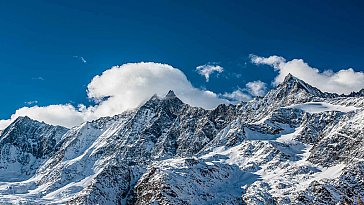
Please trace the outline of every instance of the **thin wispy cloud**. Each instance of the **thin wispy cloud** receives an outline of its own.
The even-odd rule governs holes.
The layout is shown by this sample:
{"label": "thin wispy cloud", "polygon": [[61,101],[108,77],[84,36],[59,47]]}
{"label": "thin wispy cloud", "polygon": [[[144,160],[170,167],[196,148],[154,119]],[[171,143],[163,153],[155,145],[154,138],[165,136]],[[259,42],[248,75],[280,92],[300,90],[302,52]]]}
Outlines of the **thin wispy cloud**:
{"label": "thin wispy cloud", "polygon": [[38,101],[36,100],[32,101],[29,101],[23,102],[28,105],[33,105],[38,103]]}
{"label": "thin wispy cloud", "polygon": [[73,56],[73,58],[79,59],[81,62],[85,64],[86,63],[87,63],[86,59],[84,57],[80,56]]}
{"label": "thin wispy cloud", "polygon": [[32,80],[37,80],[44,81],[45,79],[43,77],[39,76],[37,77],[33,77]]}
{"label": "thin wispy cloud", "polygon": [[211,74],[216,73],[222,73],[224,71],[223,67],[220,66],[213,63],[208,63],[210,64],[201,65],[196,67],[196,71],[201,75],[205,77],[206,81],[207,82],[208,82]]}

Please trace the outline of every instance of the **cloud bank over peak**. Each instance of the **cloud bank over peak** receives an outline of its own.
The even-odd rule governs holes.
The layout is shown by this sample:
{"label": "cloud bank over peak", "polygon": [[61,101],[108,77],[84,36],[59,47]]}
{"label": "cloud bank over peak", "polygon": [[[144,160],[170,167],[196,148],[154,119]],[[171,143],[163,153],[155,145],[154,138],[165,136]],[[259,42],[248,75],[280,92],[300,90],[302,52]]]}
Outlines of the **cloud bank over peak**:
{"label": "cloud bank over peak", "polygon": [[311,85],[316,87],[321,90],[326,92],[330,92],[342,94],[348,94],[354,91],[358,91],[364,87],[364,73],[355,71],[351,68],[339,70],[340,71],[335,72],[331,70],[326,70],[322,72],[317,69],[310,66],[305,62],[301,59],[295,59],[288,61],[284,58],[276,55],[268,57],[262,57],[254,55],[250,55],[251,62],[257,65],[268,65],[274,68],[278,73],[273,82],[274,86],[284,81],[285,76],[286,76],[290,73]]}
{"label": "cloud bank over peak", "polygon": [[8,120],[0,120],[0,130],[7,126],[19,116],[28,116],[33,119],[55,125],[61,125],[67,127],[71,127],[86,121],[95,119],[105,116],[111,116],[122,113],[124,111],[136,108],[149,99],[152,95],[156,94],[160,96],[167,94],[169,90],[173,90],[180,99],[186,103],[195,106],[211,109],[222,103],[227,103],[229,101],[219,98],[219,96],[211,91],[198,89],[193,86],[182,71],[169,65],[150,62],[143,62],[139,63],[130,63],[119,66],[115,66],[94,77],[88,85],[87,90],[88,97],[95,101],[95,105],[87,107],[81,104],[77,108],[69,104],[51,105],[42,107],[38,106],[20,108]]}
{"label": "cloud bank over peak", "polygon": [[[100,75],[94,77],[88,87],[87,93],[89,98],[94,99],[96,102],[101,101],[95,111],[98,116],[103,116],[117,114],[122,110],[134,108],[144,102],[154,94],[161,96],[165,95],[169,90],[173,90],[181,100],[193,106],[203,107],[209,109],[213,108],[219,104],[227,101],[218,98],[216,94],[210,91],[198,89],[193,86],[182,71],[166,64],[154,63],[130,63],[119,66],[115,66],[110,69],[105,71]],[[105,97],[107,100],[102,101]]]}

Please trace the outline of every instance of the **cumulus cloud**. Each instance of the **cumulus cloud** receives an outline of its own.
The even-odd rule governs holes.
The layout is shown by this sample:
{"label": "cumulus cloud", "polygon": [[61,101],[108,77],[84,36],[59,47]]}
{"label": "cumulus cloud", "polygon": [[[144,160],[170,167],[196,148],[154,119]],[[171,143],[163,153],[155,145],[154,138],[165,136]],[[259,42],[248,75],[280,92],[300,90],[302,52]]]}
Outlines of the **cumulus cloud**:
{"label": "cumulus cloud", "polygon": [[[223,102],[214,92],[194,88],[182,71],[166,64],[152,63],[131,63],[120,66],[116,66],[104,72],[100,76],[95,76],[88,86],[88,97],[102,102],[98,106],[95,112],[100,116],[114,114],[118,114],[120,110],[124,110],[135,107],[142,103],[154,94],[160,95],[161,96],[166,94],[169,90],[173,90],[181,100],[193,106],[197,106],[210,109]],[[107,97],[107,100],[103,101],[101,100]]]}
{"label": "cumulus cloud", "polygon": [[224,71],[223,67],[222,67],[218,65],[204,64],[206,65],[201,65],[196,67],[196,71],[201,75],[205,77],[207,83],[209,80],[209,78],[211,74],[215,72],[220,73],[222,73]]}
{"label": "cumulus cloud", "polygon": [[231,101],[235,102],[244,101],[248,101],[257,96],[264,96],[266,92],[267,88],[265,83],[259,80],[257,81],[248,82],[243,89],[239,88],[236,90],[230,93],[224,93],[222,96],[226,98]]}
{"label": "cumulus cloud", "polygon": [[5,129],[13,120],[9,119],[5,120],[0,120],[0,132],[1,134],[1,130]]}
{"label": "cumulus cloud", "polygon": [[239,88],[239,89],[236,90],[230,93],[225,92],[222,96],[233,102],[238,102],[245,101],[243,102],[250,101],[252,99],[251,95],[247,94],[245,90]]}
{"label": "cumulus cloud", "polygon": [[259,65],[263,64],[271,66],[275,69],[278,73],[273,82],[274,86],[284,81],[284,77],[290,73],[295,76],[311,85],[316,87],[321,90],[327,92],[332,92],[342,94],[348,94],[354,91],[358,91],[364,87],[364,73],[359,71],[355,71],[351,68],[339,70],[340,71],[335,72],[331,70],[326,70],[322,72],[318,69],[310,66],[305,62],[301,59],[294,59],[288,62],[285,58],[278,56],[262,57],[254,55],[250,56],[252,63]]}
{"label": "cumulus cloud", "polygon": [[[0,125],[7,126],[7,124],[13,121],[20,116],[27,116],[31,118],[39,121],[43,121],[49,124],[56,125],[61,125],[67,127],[71,127],[78,124],[82,123],[87,117],[86,112],[82,112],[81,110],[77,110],[74,106],[68,104],[64,105],[51,105],[43,107],[38,106],[28,107],[24,107],[19,109],[13,114],[9,120],[0,121]],[[1,129],[5,127],[0,127]]]}
{"label": "cumulus cloud", "polygon": [[257,81],[248,82],[246,85],[246,89],[247,88],[249,93],[254,96],[261,96],[265,95],[267,89],[266,85],[267,84],[259,80]]}
{"label": "cumulus cloud", "polygon": [[104,116],[110,116],[115,115],[127,110],[135,108],[149,99],[152,95],[156,94],[160,96],[165,96],[171,88],[181,100],[193,106],[203,107],[207,109],[211,109],[222,103],[227,103],[228,101],[220,98],[217,94],[207,90],[203,90],[193,87],[184,74],[180,70],[169,65],[149,62],[150,63],[131,63],[120,66],[115,66],[94,77],[87,87],[87,93],[89,98],[95,100],[95,105],[87,107],[83,105],[76,107],[69,104],[61,105],[51,105],[42,107],[38,106],[20,108],[7,120],[0,120],[0,129],[3,129],[10,123],[20,116],[25,116],[54,125],[61,125],[67,127],[71,127],[79,124],[85,121],[95,119]]}
{"label": "cumulus cloud", "polygon": [[269,57],[262,57],[254,55],[250,55],[251,61],[256,64],[264,64],[273,66],[275,69],[279,69],[279,65],[286,62],[286,60],[282,57],[274,55]]}

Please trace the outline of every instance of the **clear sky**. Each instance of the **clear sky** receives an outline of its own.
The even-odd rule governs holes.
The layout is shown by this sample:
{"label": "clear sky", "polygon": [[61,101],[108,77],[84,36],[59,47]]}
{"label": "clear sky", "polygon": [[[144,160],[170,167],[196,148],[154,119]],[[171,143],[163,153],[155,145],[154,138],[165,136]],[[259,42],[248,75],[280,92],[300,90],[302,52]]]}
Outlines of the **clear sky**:
{"label": "clear sky", "polygon": [[[0,108],[0,119],[8,119],[19,107],[28,106],[26,102],[34,101],[31,106],[36,105],[42,106],[69,103],[90,105],[86,90],[92,78],[113,66],[133,62],[155,62],[168,64],[183,71],[194,87],[210,90],[216,93],[232,92],[238,88],[243,88],[248,82],[261,80],[271,87],[278,71],[251,63],[250,54],[267,57],[274,55],[282,56],[288,61],[296,58],[302,59],[311,66],[322,71],[329,69],[336,72],[342,69],[353,68],[356,72],[364,71],[364,8],[363,1],[306,0],[296,1],[241,0],[175,1],[166,0],[144,1],[78,0],[66,1],[62,0],[42,1],[14,0],[16,1],[0,1],[0,91],[1,95]],[[224,72],[212,74],[208,82],[196,71],[196,67],[208,63],[223,67]]]}

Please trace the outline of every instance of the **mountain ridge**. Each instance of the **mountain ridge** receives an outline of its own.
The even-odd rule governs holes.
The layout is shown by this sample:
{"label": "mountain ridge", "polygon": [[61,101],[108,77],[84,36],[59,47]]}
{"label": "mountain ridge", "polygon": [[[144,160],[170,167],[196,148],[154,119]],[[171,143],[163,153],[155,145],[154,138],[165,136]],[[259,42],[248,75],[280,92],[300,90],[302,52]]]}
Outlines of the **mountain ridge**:
{"label": "mountain ridge", "polygon": [[[32,143],[38,145],[43,152],[39,152],[21,145],[17,149],[17,158],[21,159],[33,156],[10,181],[5,174],[0,180],[0,203],[55,204],[251,204],[336,204],[348,199],[354,204],[358,204],[357,197],[364,197],[364,179],[362,162],[363,158],[364,127],[362,123],[364,119],[363,98],[359,96],[341,96],[336,94],[324,93],[292,75],[288,75],[282,83],[262,97],[249,102],[236,105],[228,105],[222,104],[212,110],[206,110],[185,104],[171,90],[163,97],[153,96],[137,109],[111,117],[105,117],[68,129],[49,125],[23,117],[18,119],[0,135],[0,159],[12,155],[9,142],[1,145],[1,139],[10,139],[11,130],[19,130],[12,140],[21,141],[26,144],[28,138],[36,140]],[[17,159],[3,160],[0,171],[4,171],[8,167],[19,168]],[[55,143],[44,143],[54,138]]]}

